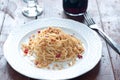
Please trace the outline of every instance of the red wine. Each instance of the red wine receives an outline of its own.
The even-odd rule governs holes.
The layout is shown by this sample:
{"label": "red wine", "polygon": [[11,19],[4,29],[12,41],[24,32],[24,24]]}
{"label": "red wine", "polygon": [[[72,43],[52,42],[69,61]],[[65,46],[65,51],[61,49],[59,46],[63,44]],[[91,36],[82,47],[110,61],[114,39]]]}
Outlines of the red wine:
{"label": "red wine", "polygon": [[88,3],[88,0],[63,0],[63,8],[65,12],[65,13],[70,14],[76,15],[74,14],[78,15],[76,14],[81,14],[85,12],[86,12],[87,7]]}

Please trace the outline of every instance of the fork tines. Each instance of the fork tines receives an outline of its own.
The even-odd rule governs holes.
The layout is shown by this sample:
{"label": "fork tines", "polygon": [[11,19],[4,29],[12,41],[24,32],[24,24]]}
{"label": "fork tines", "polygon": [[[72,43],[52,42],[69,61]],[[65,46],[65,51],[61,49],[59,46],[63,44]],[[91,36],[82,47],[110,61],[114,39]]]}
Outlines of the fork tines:
{"label": "fork tines", "polygon": [[87,12],[84,13],[84,18],[88,25],[89,26],[93,24],[95,24],[94,20],[89,16]]}

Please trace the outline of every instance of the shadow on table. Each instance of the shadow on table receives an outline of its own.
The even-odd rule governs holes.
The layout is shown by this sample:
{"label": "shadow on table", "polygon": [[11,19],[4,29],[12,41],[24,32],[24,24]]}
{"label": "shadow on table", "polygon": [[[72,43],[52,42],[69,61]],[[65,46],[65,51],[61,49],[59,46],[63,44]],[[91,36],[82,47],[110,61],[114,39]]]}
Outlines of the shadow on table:
{"label": "shadow on table", "polygon": [[[83,23],[85,22],[84,16],[74,16],[64,15],[65,18],[70,19]],[[64,14],[64,13],[63,12],[63,14]]]}
{"label": "shadow on table", "polygon": [[96,80],[96,78],[99,73],[100,65],[100,61],[93,69],[86,73],[81,76],[71,79],[69,80]]}
{"label": "shadow on table", "polygon": [[17,72],[7,63],[6,67],[7,65],[7,70],[8,74],[7,72],[8,76],[8,79],[6,80],[29,80],[29,78],[25,76],[24,76]]}

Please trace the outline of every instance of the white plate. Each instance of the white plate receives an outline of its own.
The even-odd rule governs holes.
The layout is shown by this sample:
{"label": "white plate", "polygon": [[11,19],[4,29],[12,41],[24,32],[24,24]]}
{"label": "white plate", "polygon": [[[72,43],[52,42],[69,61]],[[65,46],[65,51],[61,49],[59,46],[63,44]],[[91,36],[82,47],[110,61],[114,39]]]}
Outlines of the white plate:
{"label": "white plate", "polygon": [[[99,61],[101,57],[102,45],[101,41],[98,35],[93,31],[86,26],[87,25],[82,24],[82,23],[67,19],[53,18],[48,18],[44,19],[41,19],[30,22],[29,23],[19,27],[16,27],[10,34],[4,45],[4,55],[6,58],[8,62],[12,67],[14,69],[18,72],[26,76],[37,79],[68,79],[76,77],[81,75],[89,71],[95,67],[95,66]],[[60,70],[50,70],[37,68],[30,63],[29,62],[29,61],[24,58],[25,57],[21,55],[21,49],[20,47],[21,43],[28,39],[29,35],[33,34],[36,30],[45,28],[49,26],[54,26],[61,27],[66,33],[73,34],[83,42],[85,49],[85,51],[83,55],[83,58],[76,63],[76,64],[71,67]]]}

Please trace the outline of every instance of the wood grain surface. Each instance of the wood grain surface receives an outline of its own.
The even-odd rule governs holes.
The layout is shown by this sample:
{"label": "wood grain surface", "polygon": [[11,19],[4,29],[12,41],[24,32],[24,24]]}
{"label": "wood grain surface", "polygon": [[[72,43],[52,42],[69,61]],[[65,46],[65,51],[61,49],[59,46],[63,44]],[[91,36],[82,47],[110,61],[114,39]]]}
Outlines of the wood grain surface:
{"label": "wood grain surface", "polygon": [[[0,11],[0,80],[35,80],[20,74],[13,69],[7,62],[3,54],[3,47],[4,43],[12,30],[12,29],[16,28],[21,25],[25,24],[31,21],[36,20],[35,18],[28,18],[22,15],[22,9],[28,5],[22,1],[24,0],[11,0],[9,1],[13,1],[17,4],[17,8],[15,12],[14,11],[15,17],[15,19],[13,19],[8,15]],[[120,0],[88,0],[88,10],[87,8],[88,13],[92,16],[99,28],[100,28],[108,35],[119,44],[120,44],[120,5]],[[101,38],[103,46],[102,47],[102,57],[99,63],[90,71],[83,75],[73,79],[71,80],[120,80],[120,57],[105,41]],[[83,17],[72,17],[65,15],[63,9],[62,4],[62,0],[38,0],[40,7],[42,3],[43,5],[43,12],[39,17],[38,15],[38,19],[54,17],[59,18],[67,18],[82,22],[83,22]]]}

